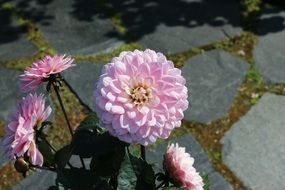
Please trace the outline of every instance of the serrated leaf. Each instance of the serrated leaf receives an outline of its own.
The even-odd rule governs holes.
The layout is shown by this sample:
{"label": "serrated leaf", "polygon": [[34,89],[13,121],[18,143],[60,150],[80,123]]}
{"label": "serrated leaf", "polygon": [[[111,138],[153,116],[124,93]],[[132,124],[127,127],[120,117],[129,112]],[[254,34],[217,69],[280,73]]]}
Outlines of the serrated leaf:
{"label": "serrated leaf", "polygon": [[71,145],[67,145],[63,147],[55,153],[55,162],[59,168],[64,168],[70,159],[71,155],[72,157],[73,147]]}
{"label": "serrated leaf", "polygon": [[151,165],[149,164],[144,160],[140,158],[138,158],[130,154],[129,157],[135,173],[137,178],[136,189],[137,190],[142,190],[146,189],[150,190],[155,189],[155,174]]}
{"label": "serrated leaf", "polygon": [[117,179],[118,179],[118,185],[117,190],[134,190],[136,186],[136,182],[137,178],[134,170],[133,169],[131,162],[127,153],[126,153],[124,157],[124,159],[121,165]]}
{"label": "serrated leaf", "polygon": [[97,175],[101,177],[110,177],[115,176],[118,172],[120,168],[121,164],[124,159],[125,153],[125,147],[123,146],[117,145],[112,152],[108,154],[95,157],[93,157],[91,162],[90,165],[91,171],[92,169],[95,173]]}

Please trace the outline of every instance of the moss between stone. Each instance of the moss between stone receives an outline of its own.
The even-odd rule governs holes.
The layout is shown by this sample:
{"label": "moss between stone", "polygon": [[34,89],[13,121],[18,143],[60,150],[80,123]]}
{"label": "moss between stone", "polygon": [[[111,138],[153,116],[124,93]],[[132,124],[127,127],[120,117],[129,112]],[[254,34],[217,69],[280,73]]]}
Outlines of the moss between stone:
{"label": "moss between stone", "polygon": [[260,12],[261,8],[261,0],[242,0],[240,1],[241,7],[241,14],[244,27],[247,30],[255,32],[256,31],[256,27],[258,16]]}
{"label": "moss between stone", "polygon": [[18,11],[16,9],[12,4],[8,3],[3,3],[5,4],[0,5],[0,9],[6,10],[10,12],[12,16],[16,19],[18,27],[19,26],[23,26],[27,28],[27,40],[31,41],[39,50],[39,53],[50,54],[54,54],[55,52],[54,50],[49,43],[45,40],[43,36],[38,29],[34,23],[23,15]]}
{"label": "moss between stone", "polygon": [[0,188],[2,190],[11,190],[13,186],[17,184],[17,183],[23,179],[23,178],[20,173],[17,172],[14,168],[13,164],[11,164],[9,163],[0,168]]}
{"label": "moss between stone", "polygon": [[95,63],[105,63],[111,61],[112,58],[119,55],[122,51],[132,51],[136,49],[142,49],[140,45],[136,43],[130,43],[128,44],[124,44],[120,46],[111,52],[107,53],[100,53],[96,55],[91,56],[87,55],[77,55],[73,56],[76,60],[81,61],[83,61]]}
{"label": "moss between stone", "polygon": [[1,121],[0,119],[0,138],[4,136],[4,129],[5,125],[4,121]]}
{"label": "moss between stone", "polygon": [[[70,142],[71,138],[63,113],[61,109],[57,98],[55,94],[52,89],[52,91],[51,95],[54,107],[53,114],[54,114],[53,125],[50,129],[50,130],[48,134],[48,139],[51,144],[57,149],[61,148],[61,147],[69,142]],[[87,116],[88,110],[81,105],[80,103],[67,87],[62,87],[64,88],[61,88],[60,92],[64,106],[68,115],[68,118],[74,130],[78,126],[83,119]]]}
{"label": "moss between stone", "polygon": [[235,36],[231,38],[227,38],[223,40],[215,42],[214,43],[203,46],[196,48],[191,48],[190,50],[173,54],[167,56],[169,59],[173,61],[176,67],[180,68],[185,64],[188,59],[196,55],[203,53],[203,52],[212,50],[217,49],[222,49],[226,51],[235,56],[237,56],[247,61],[252,62],[253,58],[253,56],[252,52],[254,47],[257,43],[257,38],[253,33],[249,32],[243,32],[239,35]]}

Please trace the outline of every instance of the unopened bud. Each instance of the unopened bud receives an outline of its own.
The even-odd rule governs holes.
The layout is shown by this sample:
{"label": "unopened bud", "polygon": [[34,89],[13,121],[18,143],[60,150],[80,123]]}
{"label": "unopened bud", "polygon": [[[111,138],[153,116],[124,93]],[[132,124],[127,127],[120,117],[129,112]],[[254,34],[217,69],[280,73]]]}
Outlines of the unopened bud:
{"label": "unopened bud", "polygon": [[16,170],[20,173],[26,173],[29,169],[29,164],[25,161],[23,157],[19,157],[15,162],[14,166]]}

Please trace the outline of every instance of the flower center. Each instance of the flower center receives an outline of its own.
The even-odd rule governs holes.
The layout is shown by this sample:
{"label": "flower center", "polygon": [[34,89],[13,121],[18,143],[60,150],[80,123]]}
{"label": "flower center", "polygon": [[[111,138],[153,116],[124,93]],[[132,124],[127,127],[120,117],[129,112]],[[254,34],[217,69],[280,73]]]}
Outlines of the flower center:
{"label": "flower center", "polygon": [[137,85],[132,88],[131,88],[130,92],[130,96],[132,100],[135,105],[141,105],[148,102],[151,97],[151,89],[145,85],[141,84],[139,84]]}

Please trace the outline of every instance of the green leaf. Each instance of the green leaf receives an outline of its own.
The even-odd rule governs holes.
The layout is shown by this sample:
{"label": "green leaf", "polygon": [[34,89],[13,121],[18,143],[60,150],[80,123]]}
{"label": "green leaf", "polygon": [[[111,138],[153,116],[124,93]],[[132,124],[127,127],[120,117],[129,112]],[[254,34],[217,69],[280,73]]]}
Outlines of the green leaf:
{"label": "green leaf", "polygon": [[105,132],[101,134],[95,133],[89,130],[81,129],[83,130],[78,130],[74,135],[72,143],[73,146],[74,144],[74,154],[79,155],[84,158],[88,158],[94,156],[99,156],[108,154],[112,152],[117,145],[124,146],[127,144],[123,142],[116,138],[112,136],[107,132]]}
{"label": "green leaf", "polygon": [[96,113],[93,112],[89,114],[80,124],[77,128],[76,130],[86,129],[90,130],[94,132],[100,132],[101,129],[99,124],[99,120],[96,114]]}
{"label": "green leaf", "polygon": [[44,165],[46,165],[50,166],[54,165],[55,162],[54,155],[49,145],[46,141],[47,140],[39,139],[37,141],[37,147],[42,154],[44,159]]}
{"label": "green leaf", "polygon": [[124,157],[124,159],[121,165],[117,179],[118,179],[118,185],[117,190],[134,190],[136,186],[136,182],[137,178],[134,170],[133,169],[131,162],[127,153],[126,153]]}
{"label": "green leaf", "polygon": [[66,189],[73,189],[100,190],[107,190],[111,189],[106,180],[102,179],[99,178],[95,176],[94,172],[88,170],[76,168],[72,168],[70,169],[65,169],[57,170],[57,177],[56,181],[58,186],[63,186],[65,190]]}
{"label": "green leaf", "polygon": [[70,158],[72,155],[73,147],[70,145],[66,145],[55,153],[55,162],[59,168],[64,168],[70,159]]}
{"label": "green leaf", "polygon": [[138,158],[130,154],[129,157],[134,170],[137,177],[136,189],[139,190],[140,190],[149,189],[147,190],[155,189],[155,174],[151,165],[147,163],[147,162],[140,158]]}
{"label": "green leaf", "polygon": [[206,176],[202,176],[204,184],[204,190],[209,190],[210,188],[209,180],[208,175],[204,175]]}
{"label": "green leaf", "polygon": [[123,189],[127,189],[146,190],[144,189],[150,190],[154,190],[155,188],[155,175],[153,170],[150,164],[140,158],[138,158],[134,156],[129,153],[126,153],[124,160],[119,171],[118,180],[118,189],[123,190]]}
{"label": "green leaf", "polygon": [[120,168],[121,164],[124,159],[125,153],[125,147],[123,146],[117,145],[112,152],[108,154],[95,157],[94,156],[90,164],[90,168],[95,172],[95,174],[101,177],[110,177],[115,176],[118,172]]}

